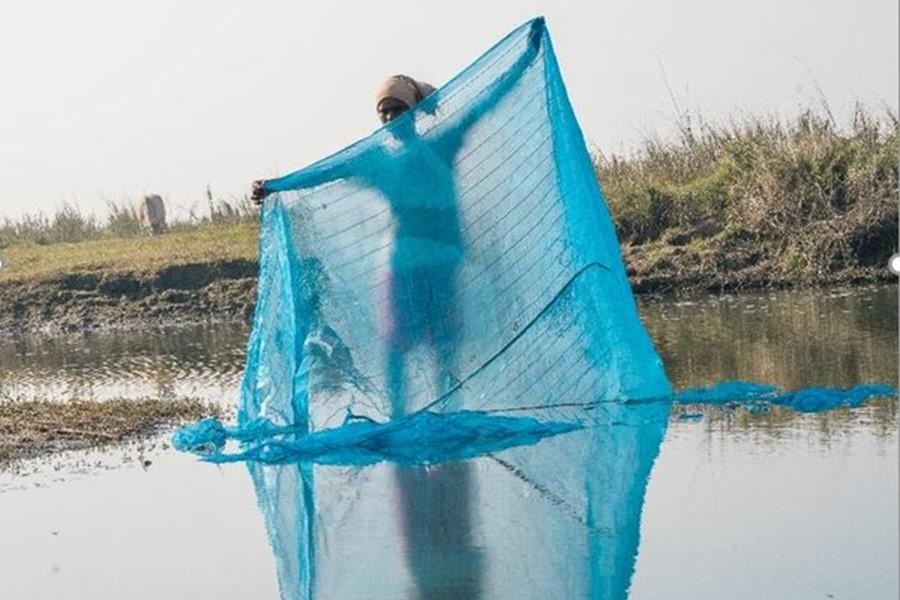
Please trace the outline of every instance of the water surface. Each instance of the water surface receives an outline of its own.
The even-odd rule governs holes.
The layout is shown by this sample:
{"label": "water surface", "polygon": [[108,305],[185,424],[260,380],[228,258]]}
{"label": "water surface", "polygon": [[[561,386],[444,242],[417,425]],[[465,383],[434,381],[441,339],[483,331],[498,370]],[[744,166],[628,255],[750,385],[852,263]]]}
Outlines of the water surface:
{"label": "water surface", "polygon": [[[562,467],[556,481],[530,481],[526,469],[509,468],[533,455],[569,457],[581,444],[571,437],[426,471],[403,471],[387,463],[365,468],[309,466],[315,497],[299,498],[307,512],[281,513],[297,536],[272,545],[258,504],[260,497],[244,466],[212,467],[161,447],[75,455],[34,463],[31,475],[0,474],[0,586],[9,598],[279,598],[278,582],[301,580],[290,565],[314,565],[319,592],[333,591],[343,597],[414,597],[416,590],[440,590],[444,582],[483,598],[542,597],[556,589],[583,590],[583,586],[553,582],[592,576],[585,562],[595,547],[622,551],[619,568],[597,559],[593,563],[631,576],[631,598],[896,598],[898,593],[898,450],[896,401],[878,400],[865,407],[803,416],[785,409],[758,413],[739,408],[687,407],[674,411],[651,474],[639,523],[619,527],[618,536],[607,536],[567,493],[571,491],[605,502],[603,485],[592,491]],[[750,379],[795,388],[813,385],[844,386],[867,381],[897,381],[897,294],[892,286],[848,290],[779,292],[716,297],[648,300],[640,311],[677,388],[706,385],[726,378]],[[114,332],[56,338],[0,340],[0,397],[33,398],[195,395],[230,405],[235,400],[247,330],[239,326],[217,326],[138,333]],[[262,489],[299,491],[303,474],[296,468],[279,472],[282,484],[264,483]],[[316,535],[318,554],[304,553],[303,536]],[[440,511],[414,511],[438,503]],[[413,535],[432,528],[444,534]],[[120,462],[139,453],[144,461]]]}

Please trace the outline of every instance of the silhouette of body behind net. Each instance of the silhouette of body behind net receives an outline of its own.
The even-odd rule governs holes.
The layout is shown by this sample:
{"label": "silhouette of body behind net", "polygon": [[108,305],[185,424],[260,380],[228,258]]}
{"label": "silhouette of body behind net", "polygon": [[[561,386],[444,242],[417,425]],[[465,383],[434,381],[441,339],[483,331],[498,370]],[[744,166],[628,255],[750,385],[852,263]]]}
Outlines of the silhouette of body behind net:
{"label": "silhouette of body behind net", "polygon": [[[293,174],[265,182],[266,190],[274,192],[321,185],[337,179],[346,179],[378,191],[389,206],[394,225],[388,277],[384,330],[387,349],[384,371],[392,415],[406,414],[408,404],[404,388],[406,353],[424,343],[432,349],[435,366],[433,389],[444,392],[460,381],[456,353],[461,326],[456,296],[457,274],[466,252],[459,212],[455,165],[471,128],[482,118],[488,115],[533,62],[539,51],[544,22],[535,20],[526,51],[490,86],[458,116],[450,116],[426,136],[419,134],[412,111],[389,123],[387,129],[391,135],[384,143],[372,146],[357,155],[354,163],[342,162]],[[422,111],[429,112],[426,98]]]}

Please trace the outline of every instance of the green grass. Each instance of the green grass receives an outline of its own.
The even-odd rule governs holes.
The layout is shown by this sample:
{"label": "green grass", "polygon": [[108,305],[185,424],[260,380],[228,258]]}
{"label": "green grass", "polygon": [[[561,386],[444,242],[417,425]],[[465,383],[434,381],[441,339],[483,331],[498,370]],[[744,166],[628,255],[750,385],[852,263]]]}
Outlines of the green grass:
{"label": "green grass", "polygon": [[257,255],[258,225],[252,221],[220,225],[212,224],[186,231],[177,231],[151,237],[106,238],[81,242],[44,244],[19,243],[0,250],[0,259],[5,264],[0,271],[0,282],[51,279],[58,276],[90,272],[112,274],[123,273],[148,274],[169,266],[194,263],[203,263],[238,259],[255,260]]}

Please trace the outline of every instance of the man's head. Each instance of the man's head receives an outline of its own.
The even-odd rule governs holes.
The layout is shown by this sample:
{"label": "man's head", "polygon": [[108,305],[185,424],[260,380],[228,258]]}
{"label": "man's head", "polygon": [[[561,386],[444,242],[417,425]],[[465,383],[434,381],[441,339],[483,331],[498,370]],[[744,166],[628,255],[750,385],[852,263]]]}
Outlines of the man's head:
{"label": "man's head", "polygon": [[436,89],[429,84],[417,81],[405,75],[394,75],[384,82],[378,92],[376,108],[380,122],[385,124],[393,120],[420,102]]}

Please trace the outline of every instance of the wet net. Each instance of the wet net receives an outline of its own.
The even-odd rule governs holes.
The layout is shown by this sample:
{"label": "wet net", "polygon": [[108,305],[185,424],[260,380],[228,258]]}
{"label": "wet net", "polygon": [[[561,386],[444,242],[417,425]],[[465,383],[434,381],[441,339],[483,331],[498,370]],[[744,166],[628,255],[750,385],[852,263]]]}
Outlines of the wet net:
{"label": "wet net", "polygon": [[522,25],[451,81],[411,110],[365,139],[309,167],[265,184],[274,195],[266,204],[262,221],[259,295],[242,394],[239,425],[260,418],[312,432],[341,425],[349,414],[382,422],[426,409],[440,413],[464,410],[499,412],[526,406],[540,407],[545,418],[567,418],[567,405],[669,395],[670,390],[660,360],[639,321],[614,232],[583,138],[572,112],[543,19]]}
{"label": "wet net", "polygon": [[[411,577],[420,598],[518,597],[524,581],[536,597],[623,597],[629,582],[638,543],[639,517],[647,479],[666,427],[671,391],[661,362],[638,317],[609,214],[564,87],[548,33],[540,19],[519,27],[446,85],[372,135],[307,168],[265,183],[274,196],[265,203],[261,230],[259,290],[236,429],[229,430],[214,422],[194,439],[242,439],[241,452],[212,455],[211,461],[247,459],[276,559],[283,598],[408,596],[404,581]],[[470,525],[477,518],[495,546],[514,548],[554,548],[554,559],[541,552],[514,552],[493,571],[481,560]],[[383,477],[342,467],[314,468],[314,463],[357,467],[380,463]],[[366,552],[362,532],[382,543],[380,552]],[[388,549],[395,530],[404,531],[405,547]],[[407,575],[398,574],[398,556],[406,556]],[[509,518],[529,523],[529,527],[507,527]],[[393,481],[392,493],[379,486]]]}

